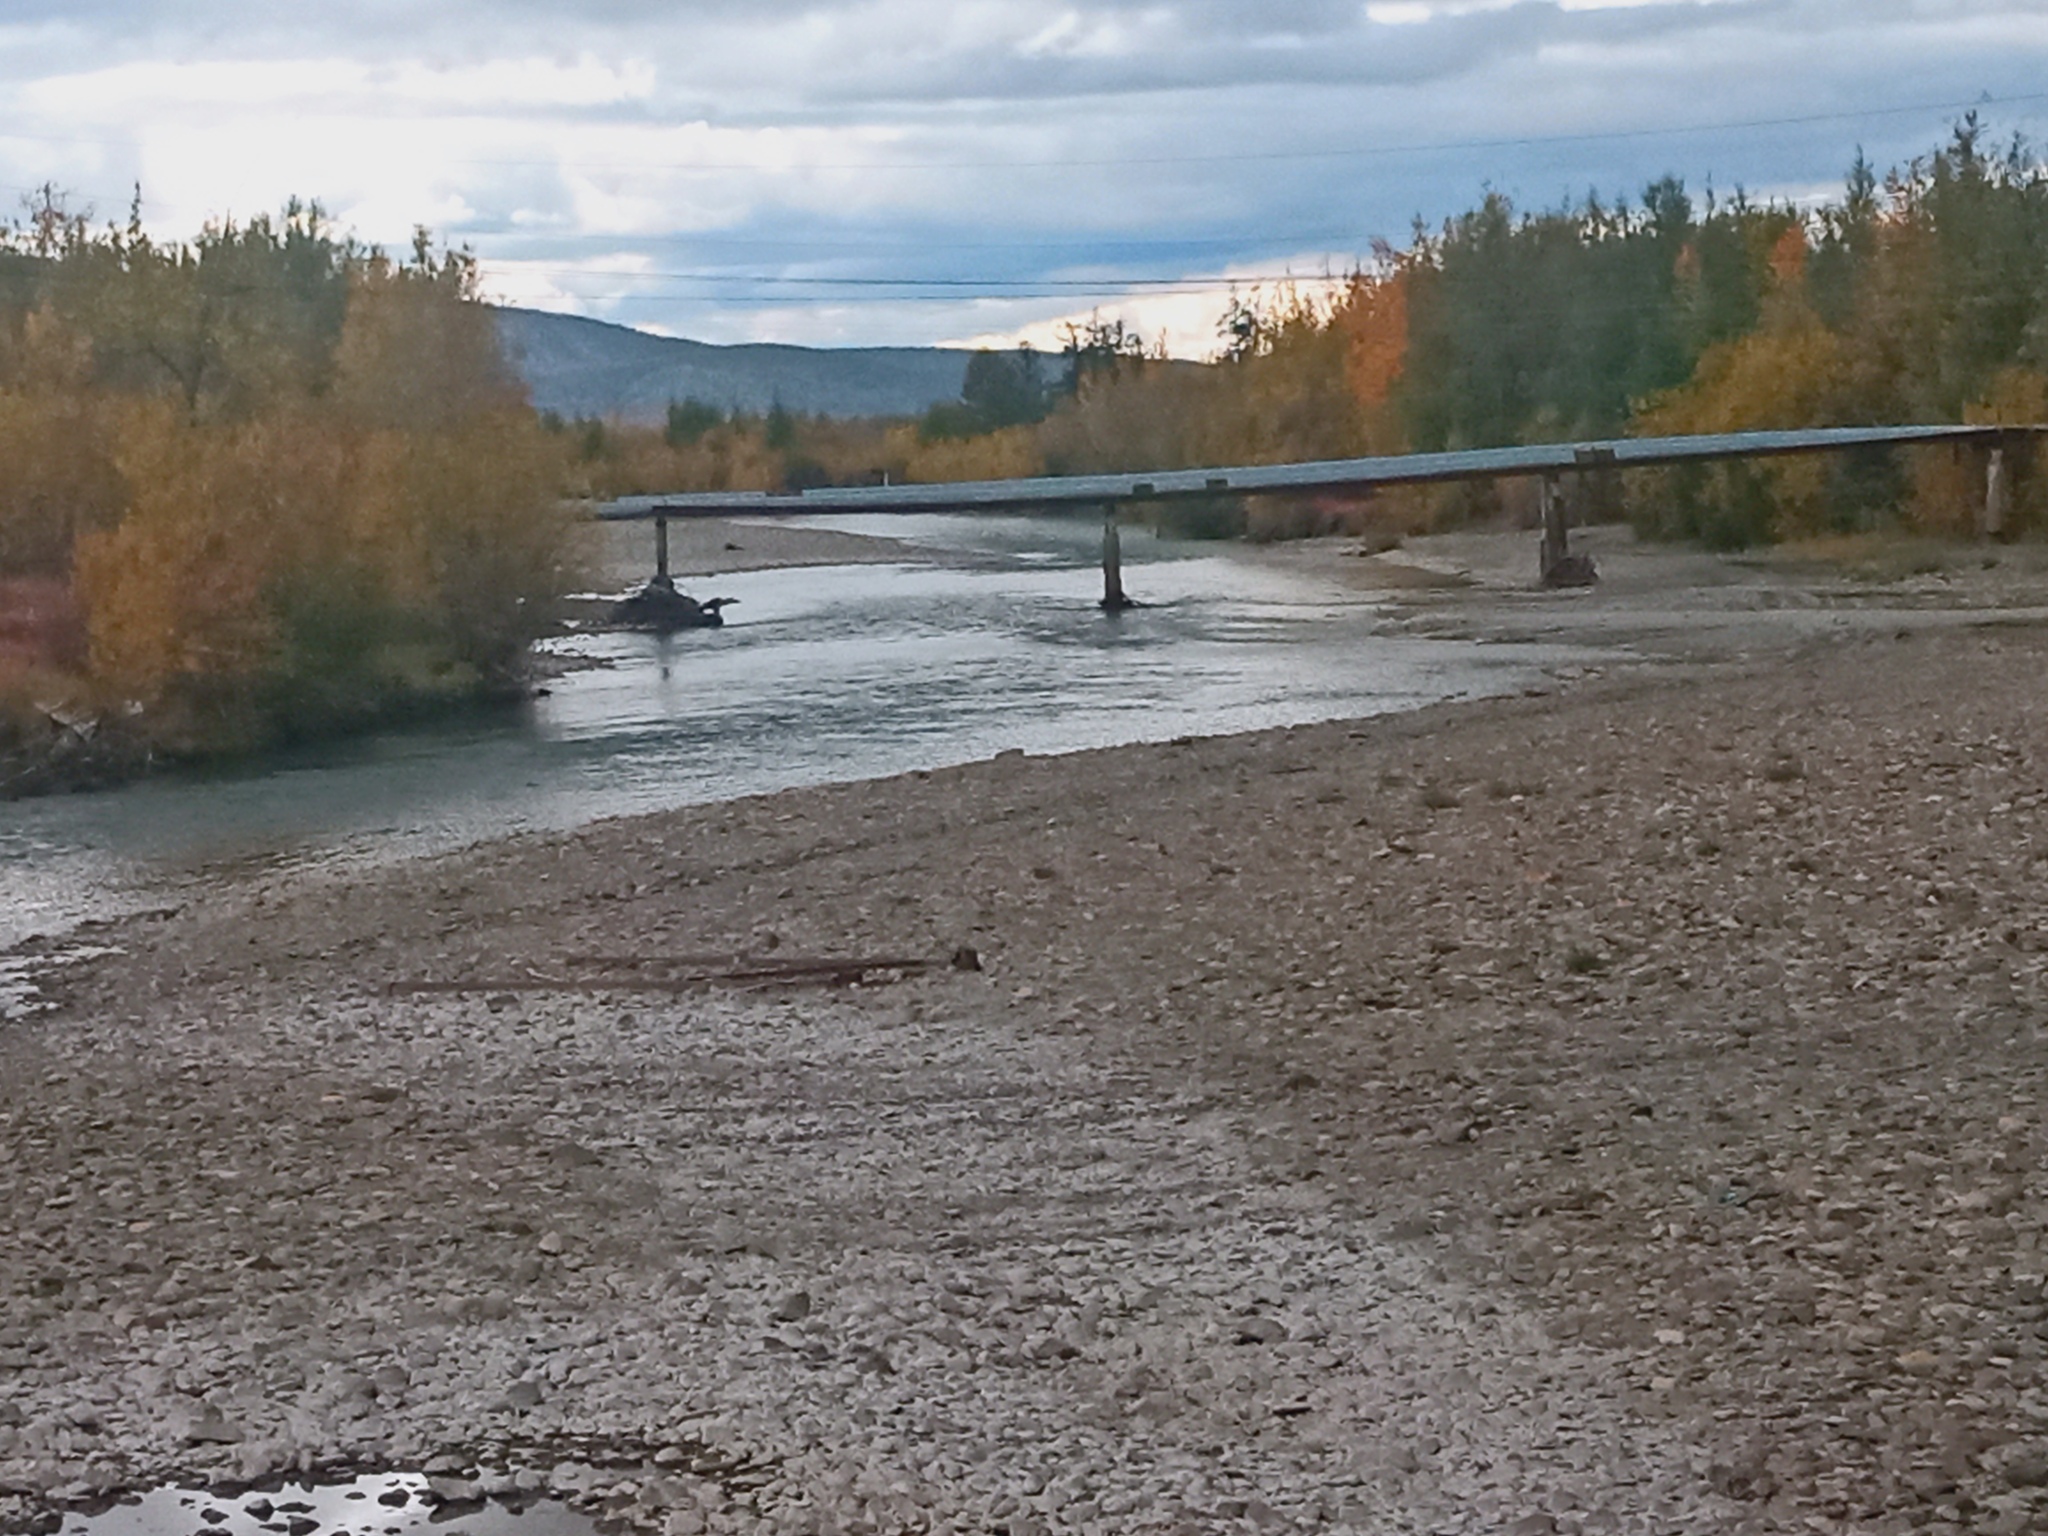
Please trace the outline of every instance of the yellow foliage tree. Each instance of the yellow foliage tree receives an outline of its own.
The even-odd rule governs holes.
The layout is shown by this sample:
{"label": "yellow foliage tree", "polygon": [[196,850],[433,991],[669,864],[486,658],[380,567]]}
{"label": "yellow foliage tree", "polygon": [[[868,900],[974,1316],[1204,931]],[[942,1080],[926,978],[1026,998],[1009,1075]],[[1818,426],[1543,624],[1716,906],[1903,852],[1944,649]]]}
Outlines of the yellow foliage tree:
{"label": "yellow foliage tree", "polygon": [[24,314],[13,324],[0,324],[0,466],[0,578],[29,575],[59,577],[69,574],[72,546],[81,532],[115,523],[124,509],[126,489],[109,453],[99,405],[88,387],[90,348],[46,308]]}
{"label": "yellow foliage tree", "polygon": [[1841,397],[1841,341],[1807,310],[1778,325],[1708,349],[1691,382],[1651,401],[1636,416],[1636,426],[1643,435],[1731,432],[1781,427],[1787,423],[1810,425],[1837,424],[1846,404]]}
{"label": "yellow foliage tree", "polygon": [[931,483],[1032,477],[1045,473],[1045,458],[1034,429],[1029,426],[1015,426],[967,438],[926,441],[914,427],[898,427],[887,440],[888,455],[900,462],[903,481]]}
{"label": "yellow foliage tree", "polygon": [[[1730,433],[1787,427],[1851,424],[1857,415],[1844,387],[1844,343],[1804,303],[1793,300],[1780,306],[1766,327],[1707,349],[1689,383],[1647,402],[1636,414],[1635,429],[1645,436]],[[1709,514],[1718,529],[1680,526],[1666,531],[1704,534],[1713,542],[1737,543],[1823,531],[1829,524],[1827,462],[1801,457],[1711,471],[1705,497],[1720,512]],[[1666,476],[1660,495],[1683,498],[1687,476]]]}
{"label": "yellow foliage tree", "polygon": [[[1987,491],[1986,466],[1981,452],[1925,448],[1914,455],[1910,496],[1906,507],[1907,523],[1916,532],[1951,537],[1975,534]],[[1984,396],[1964,409],[1965,422],[1986,425],[2029,425],[2048,422],[2048,376],[2033,368],[2014,366],[1996,373]],[[2028,465],[2009,461],[2013,499],[2007,533],[2048,524],[2048,486],[2041,475],[2017,473]]]}
{"label": "yellow foliage tree", "polygon": [[336,350],[333,398],[355,423],[377,428],[430,429],[525,405],[524,389],[504,355],[490,310],[476,300],[474,263],[458,252],[435,260],[421,235],[411,264],[397,264],[378,254],[351,270],[346,316]]}
{"label": "yellow foliage tree", "polygon": [[384,572],[384,585],[394,601],[422,614],[447,655],[485,679],[502,677],[537,630],[552,618],[555,598],[573,582],[582,557],[577,528],[560,507],[561,453],[528,413],[498,409],[482,412],[433,432],[377,435],[374,457],[380,467],[354,509],[355,547],[402,550],[402,560]]}
{"label": "yellow foliage tree", "polygon": [[277,558],[277,502],[297,492],[270,473],[274,466],[257,429],[197,429],[181,424],[167,405],[134,402],[121,411],[115,458],[129,489],[128,514],[117,526],[81,535],[75,553],[76,583],[88,610],[92,669],[101,679],[128,696],[148,702],[158,701],[175,681],[204,676],[243,682],[260,672],[273,653],[278,627],[267,601]]}

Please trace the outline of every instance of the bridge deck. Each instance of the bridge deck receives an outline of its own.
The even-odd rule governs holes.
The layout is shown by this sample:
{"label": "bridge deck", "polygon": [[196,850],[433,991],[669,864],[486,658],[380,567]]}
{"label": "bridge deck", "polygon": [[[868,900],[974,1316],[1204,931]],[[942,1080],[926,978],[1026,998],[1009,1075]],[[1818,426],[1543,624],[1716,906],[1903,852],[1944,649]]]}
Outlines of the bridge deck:
{"label": "bridge deck", "polygon": [[2048,426],[1927,425],[1825,429],[1611,440],[1267,465],[930,484],[829,487],[786,493],[743,491],[626,497],[606,504],[598,515],[610,521],[741,515],[788,515],[836,512],[898,513],[1091,506],[1113,508],[1126,503],[1232,494],[1360,489],[1617,468],[1640,468],[1873,447],[1947,444],[1992,446],[2048,432]]}

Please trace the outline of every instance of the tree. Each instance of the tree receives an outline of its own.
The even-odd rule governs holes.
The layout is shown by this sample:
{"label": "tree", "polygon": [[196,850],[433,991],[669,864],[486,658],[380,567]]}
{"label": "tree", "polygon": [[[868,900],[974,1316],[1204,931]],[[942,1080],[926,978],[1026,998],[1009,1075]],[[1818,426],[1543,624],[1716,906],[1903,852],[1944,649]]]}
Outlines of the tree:
{"label": "tree", "polygon": [[105,690],[142,701],[159,745],[220,748],[358,721],[409,701],[460,697],[503,684],[572,577],[573,529],[559,508],[567,454],[527,408],[466,253],[436,253],[424,232],[401,262],[332,236],[316,206],[290,203],[279,218],[210,225],[191,243],[162,243],[143,231],[137,207],[126,226],[95,233],[63,213],[53,193],[0,243],[0,453],[10,470],[0,490],[0,572],[70,583],[85,614],[92,679]]}
{"label": "tree", "polygon": [[417,232],[411,261],[395,263],[379,251],[349,265],[346,312],[334,350],[334,397],[350,418],[363,426],[422,429],[452,426],[490,413],[525,409],[525,389],[502,350],[492,312],[476,300],[476,263],[466,251],[443,251],[437,258],[425,230]]}
{"label": "tree", "polygon": [[[1354,275],[1332,321],[1344,339],[1346,377],[1352,394],[1364,412],[1376,421],[1382,416],[1406,368],[1409,347],[1408,274],[1404,264],[1393,263],[1393,271],[1383,276]],[[1392,451],[1392,442],[1385,442],[1381,451]]]}
{"label": "tree", "polygon": [[1828,326],[1839,331],[1849,325],[1878,249],[1881,212],[1876,174],[1860,147],[1846,177],[1842,202],[1820,210],[1818,237],[1808,263],[1810,291],[1816,308]]}
{"label": "tree", "polygon": [[348,298],[349,269],[362,255],[352,244],[333,239],[319,206],[290,202],[277,222],[264,215],[246,224],[212,223],[191,243],[160,244],[142,230],[139,195],[126,226],[92,239],[75,225],[48,276],[48,300],[66,320],[91,338],[97,379],[113,389],[167,393],[193,418],[247,418],[286,396],[310,396],[326,389]]}
{"label": "tree", "polygon": [[1040,356],[1027,342],[1008,354],[979,349],[967,361],[961,398],[983,430],[995,430],[1042,420],[1047,408],[1047,393]]}
{"label": "tree", "polygon": [[1145,356],[1143,336],[1120,318],[1105,319],[1093,313],[1085,324],[1078,326],[1069,323],[1063,327],[1063,355],[1066,365],[1063,383],[1067,392],[1078,394],[1091,379],[1112,378],[1142,362]]}
{"label": "tree", "polygon": [[681,402],[671,401],[667,408],[664,437],[669,446],[679,448],[693,445],[725,420],[725,414],[721,409],[692,398]]}

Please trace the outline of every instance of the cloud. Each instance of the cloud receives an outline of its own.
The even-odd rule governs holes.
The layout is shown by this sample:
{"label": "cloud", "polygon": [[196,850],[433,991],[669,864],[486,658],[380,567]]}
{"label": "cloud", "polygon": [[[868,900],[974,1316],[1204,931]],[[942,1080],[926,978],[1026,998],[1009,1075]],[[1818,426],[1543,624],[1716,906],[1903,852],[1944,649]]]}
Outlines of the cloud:
{"label": "cloud", "polygon": [[[1882,165],[1930,147],[1950,114],[1927,105],[2030,95],[2048,75],[2048,16],[2031,0],[995,0],[452,0],[287,8],[251,0],[14,0],[0,24],[0,197],[52,178],[115,213],[139,180],[148,217],[165,234],[314,195],[367,238],[398,244],[421,221],[475,247],[504,295],[714,339],[918,340],[1017,333],[1110,303],[1205,350],[1199,294],[1132,296],[1117,279],[1269,272],[1309,259],[1340,264],[1498,188],[1529,206],[1633,190],[1660,173],[1803,196],[1834,182],[1860,143]],[[1993,108],[1999,129],[2048,124],[2048,101]]]}

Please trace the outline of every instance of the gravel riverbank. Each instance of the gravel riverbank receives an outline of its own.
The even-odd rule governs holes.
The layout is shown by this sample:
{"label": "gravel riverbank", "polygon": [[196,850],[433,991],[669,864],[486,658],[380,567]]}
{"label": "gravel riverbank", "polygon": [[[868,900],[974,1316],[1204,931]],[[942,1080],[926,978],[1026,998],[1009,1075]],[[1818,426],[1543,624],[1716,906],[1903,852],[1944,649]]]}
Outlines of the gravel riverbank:
{"label": "gravel riverbank", "polygon": [[[749,521],[720,518],[671,519],[668,528],[670,568],[678,580],[745,571],[836,565],[925,562],[934,558],[930,550],[888,537],[767,520]],[[599,560],[605,582],[613,589],[643,582],[655,569],[655,536],[652,522],[618,522],[601,525]]]}
{"label": "gravel riverbank", "polygon": [[[447,1476],[543,1477],[657,1530],[2030,1530],[2048,1521],[2048,1313],[2042,1188],[2048,725],[2037,685],[2048,636],[2012,627],[1837,641],[1763,663],[1584,681],[1559,694],[1236,738],[979,764],[523,839],[342,884],[239,888],[92,936],[115,950],[53,979],[59,1010],[0,1031],[0,1372],[0,1527],[103,1488],[306,1467],[439,1464]],[[792,956],[940,962],[872,970],[853,988],[794,987]]]}

